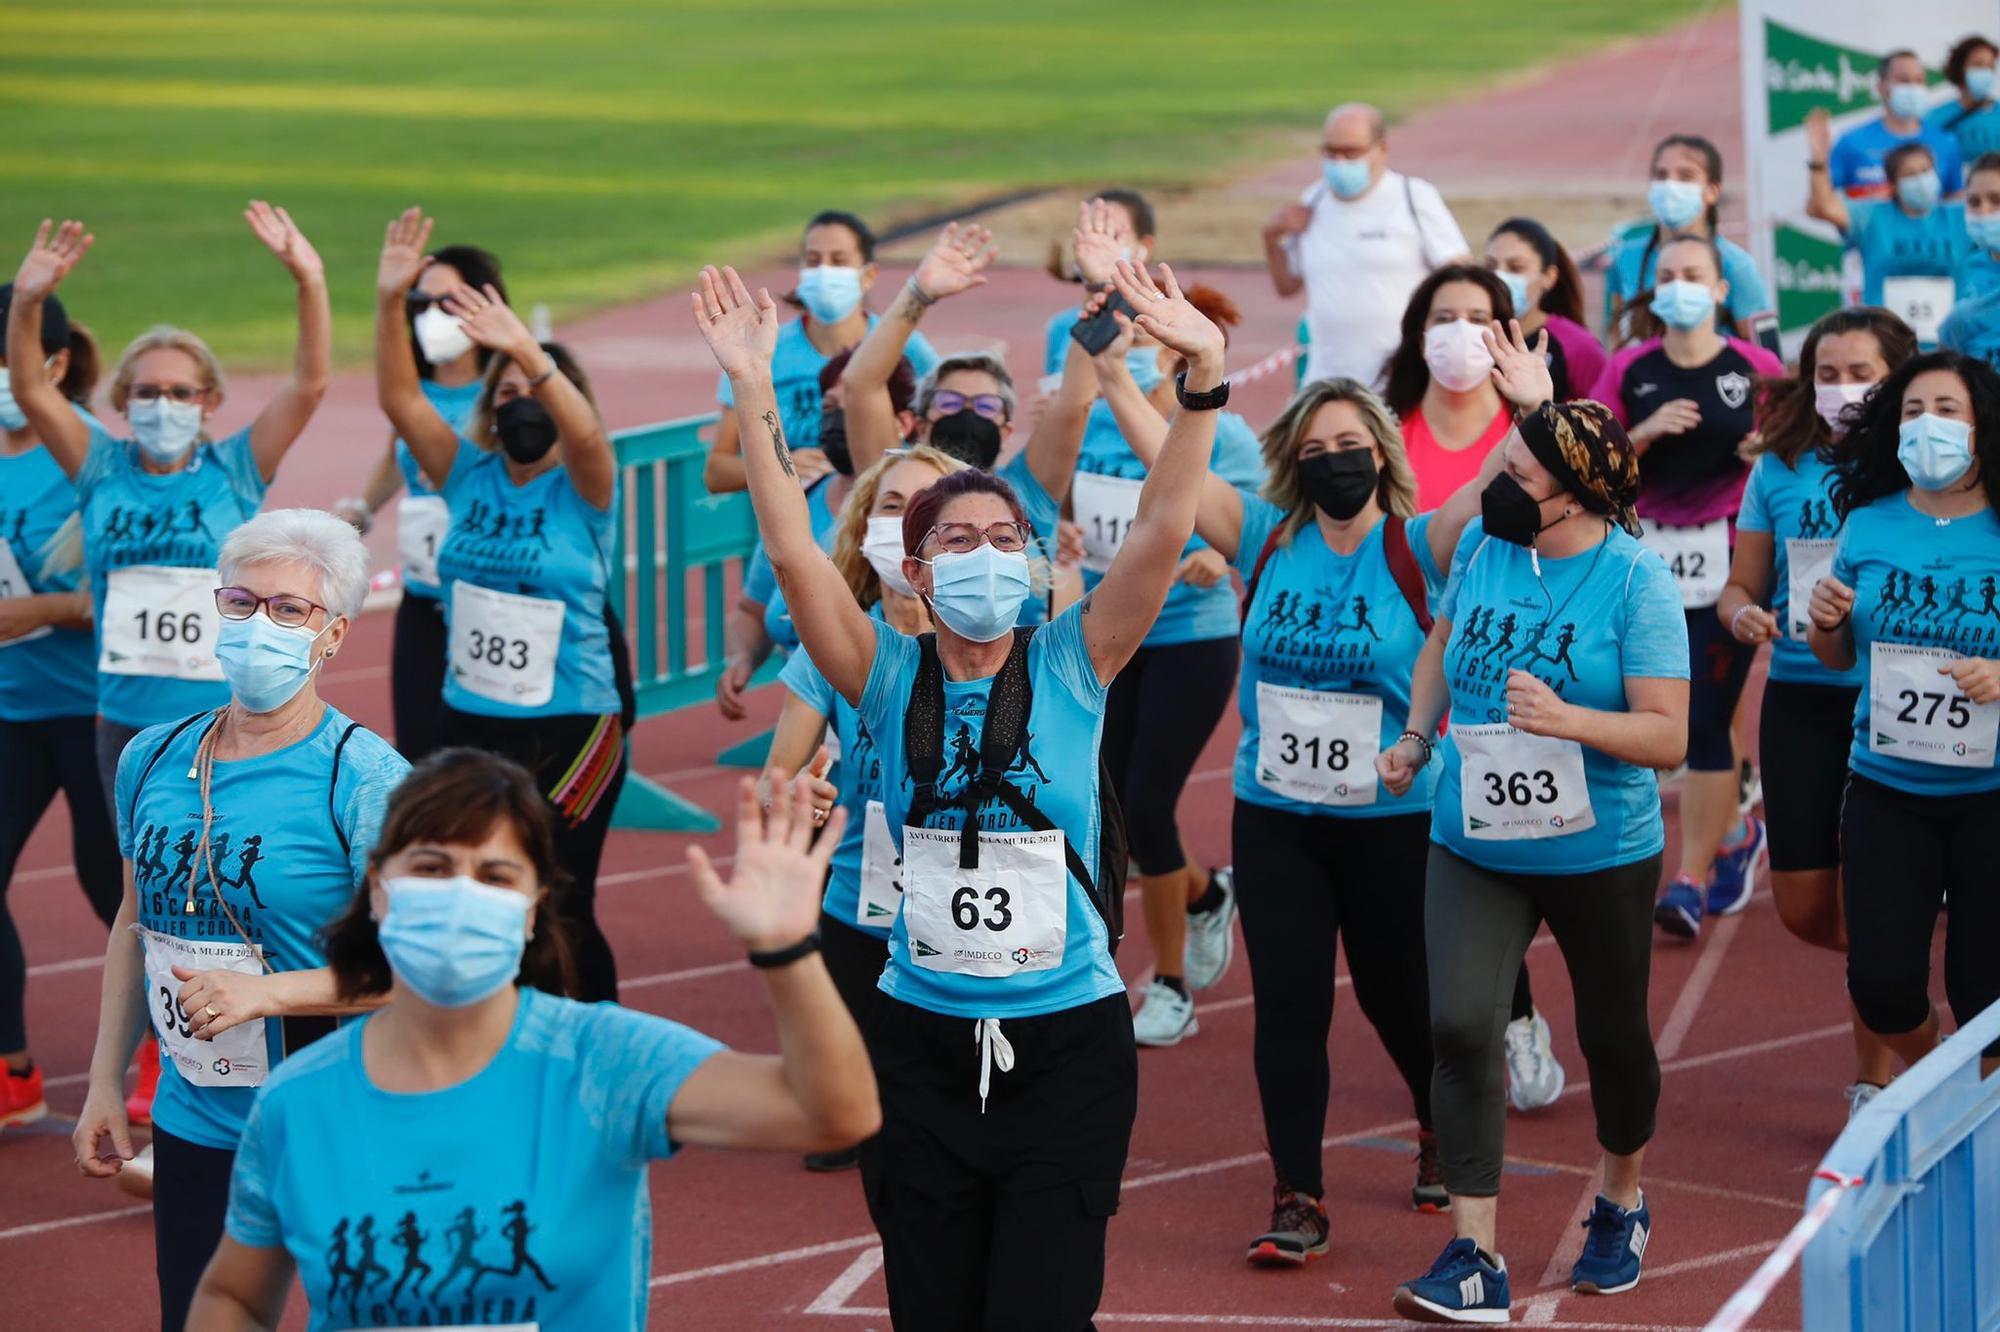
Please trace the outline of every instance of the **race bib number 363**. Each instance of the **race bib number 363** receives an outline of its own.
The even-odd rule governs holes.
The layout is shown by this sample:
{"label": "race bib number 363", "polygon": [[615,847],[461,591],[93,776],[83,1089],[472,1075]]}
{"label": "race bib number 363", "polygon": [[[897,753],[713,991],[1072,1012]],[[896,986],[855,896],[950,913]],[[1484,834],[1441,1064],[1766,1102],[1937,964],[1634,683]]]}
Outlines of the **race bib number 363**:
{"label": "race bib number 363", "polygon": [[1942,669],[1961,659],[1958,653],[1876,641],[1870,648],[1870,750],[1874,753],[1910,761],[1982,769],[1995,766],[1996,736],[2000,734],[2000,703],[1974,704]]}
{"label": "race bib number 363", "polygon": [[1479,840],[1513,840],[1558,837],[1584,831],[1596,823],[1585,776],[1581,746],[1574,741],[1532,735],[1502,723],[1476,726],[1453,726],[1451,734],[1461,758],[1461,796],[1464,836]]}
{"label": "race bib number 363", "polygon": [[911,959],[918,967],[976,977],[1004,977],[1023,972],[1055,969],[1061,963],[1066,941],[1067,873],[1062,832],[990,832],[979,835],[980,865],[970,870],[959,867],[961,834],[957,829],[904,829],[904,919]]}

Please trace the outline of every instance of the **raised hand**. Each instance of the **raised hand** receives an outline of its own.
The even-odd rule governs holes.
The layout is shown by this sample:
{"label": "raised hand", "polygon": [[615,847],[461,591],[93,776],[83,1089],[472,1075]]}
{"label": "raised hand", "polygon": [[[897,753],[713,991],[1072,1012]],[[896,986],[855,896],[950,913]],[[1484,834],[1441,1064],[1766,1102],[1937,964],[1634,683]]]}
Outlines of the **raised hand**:
{"label": "raised hand", "polygon": [[17,273],[14,284],[16,295],[28,298],[41,298],[51,294],[94,244],[94,235],[86,232],[81,221],[65,220],[51,237],[51,219],[44,219],[40,224],[35,238]]}
{"label": "raised hand", "polygon": [[490,284],[481,292],[462,282],[444,295],[443,304],[445,312],[459,319],[464,332],[480,347],[510,353],[534,345],[532,333],[507,305],[497,289]]}
{"label": "raised hand", "polygon": [[[1121,313],[1114,312],[1113,318],[1119,332],[1106,346],[1092,357],[1100,376],[1129,374],[1125,358],[1136,342],[1136,329],[1131,319]],[[1083,308],[1081,318],[1087,320],[1098,314],[1110,299],[1109,293],[1099,293],[1092,296]]]}
{"label": "raised hand", "polygon": [[244,212],[245,219],[259,240],[276,255],[300,284],[324,283],[324,264],[317,252],[283,208],[273,206],[261,200],[253,200]]}
{"label": "raised hand", "polygon": [[707,854],[698,846],[689,847],[687,858],[698,897],[752,951],[773,951],[799,942],[817,927],[826,868],[846,822],[846,809],[835,807],[815,845],[811,775],[804,774],[765,809],[758,796],[756,780],[746,777],[740,782],[736,853],[730,883],[724,884]]}
{"label": "raised hand", "polygon": [[1832,633],[1846,623],[1851,615],[1855,599],[1853,589],[1833,576],[1821,578],[1814,586],[1808,606],[1808,615],[1814,626],[1827,633]]}
{"label": "raised hand", "polygon": [[1482,339],[1495,364],[1490,374],[1495,387],[1508,402],[1525,412],[1530,412],[1552,399],[1554,387],[1546,356],[1549,334],[1546,327],[1539,333],[1533,347],[1528,344],[1518,320],[1510,320],[1504,331],[1498,321],[1493,321],[1482,333]]}
{"label": "raised hand", "polygon": [[965,292],[989,281],[982,273],[994,262],[997,252],[988,229],[975,225],[961,226],[955,222],[946,225],[938,240],[913,273],[912,279],[922,297],[932,301]]}
{"label": "raised hand", "polygon": [[699,288],[690,295],[695,322],[722,370],[733,379],[769,372],[780,323],[776,305],[767,289],[760,288],[754,299],[734,268],[707,266],[701,271]]}
{"label": "raised hand", "polygon": [[1805,118],[1804,127],[1808,144],[1808,159],[1813,162],[1826,163],[1831,149],[1832,141],[1831,116],[1824,106],[1811,109]]}
{"label": "raised hand", "polygon": [[378,293],[399,298],[410,290],[429,261],[426,252],[434,223],[424,216],[421,209],[413,206],[388,224],[378,270]]}
{"label": "raised hand", "polygon": [[1191,362],[1206,361],[1219,370],[1223,358],[1224,340],[1219,328],[1186,300],[1168,264],[1158,265],[1158,284],[1139,266],[1121,259],[1113,270],[1112,283],[1134,310],[1136,326]]}
{"label": "raised hand", "polygon": [[1129,243],[1118,234],[1119,218],[1115,210],[1100,198],[1079,203],[1079,220],[1073,232],[1073,248],[1078,270],[1084,281],[1094,286],[1101,286],[1110,281],[1112,272]]}

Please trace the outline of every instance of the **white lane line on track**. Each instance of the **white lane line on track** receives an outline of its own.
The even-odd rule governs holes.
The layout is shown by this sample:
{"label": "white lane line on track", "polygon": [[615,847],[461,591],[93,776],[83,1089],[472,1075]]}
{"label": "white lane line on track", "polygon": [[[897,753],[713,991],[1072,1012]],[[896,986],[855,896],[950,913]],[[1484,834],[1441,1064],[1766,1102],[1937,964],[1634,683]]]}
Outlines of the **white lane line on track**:
{"label": "white lane line on track", "polygon": [[0,1231],[0,1241],[29,1237],[78,1226],[133,1216],[151,1212],[152,1208],[149,1203],[117,1209],[19,1226]]}
{"label": "white lane line on track", "polygon": [[884,1263],[883,1249],[879,1245],[862,1251],[802,1312],[806,1314],[837,1314],[843,1312],[847,1301]]}

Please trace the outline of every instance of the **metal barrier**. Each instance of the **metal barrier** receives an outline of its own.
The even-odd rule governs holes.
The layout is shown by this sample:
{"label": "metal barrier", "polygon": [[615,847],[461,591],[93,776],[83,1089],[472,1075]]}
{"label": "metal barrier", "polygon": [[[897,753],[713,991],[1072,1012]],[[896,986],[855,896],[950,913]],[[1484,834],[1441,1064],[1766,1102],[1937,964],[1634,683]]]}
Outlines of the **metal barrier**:
{"label": "metal barrier", "polygon": [[[724,656],[724,632],[731,601],[725,581],[726,565],[748,558],[758,538],[748,493],[710,495],[701,478],[707,446],[701,434],[720,419],[712,413],[618,432],[612,437],[621,473],[621,510],[616,528],[611,599],[634,650],[633,669],[638,718],[656,716],[711,699]],[[614,814],[613,827],[659,831],[708,832],[721,827],[715,815],[635,772],[629,774]],[[700,664],[690,664],[690,624],[701,621]],[[759,682],[776,676],[775,660],[759,673]]]}
{"label": "metal barrier", "polygon": [[1819,1233],[1806,1245],[1802,1273],[1804,1327],[1811,1332],[1979,1332],[2000,1327],[2000,1077],[1980,1079],[1981,1051],[2000,1038],[2000,1004],[1993,1005],[1874,1098],[1849,1125],[1826,1156],[1808,1194],[1809,1216],[1829,1190],[1840,1193]]}

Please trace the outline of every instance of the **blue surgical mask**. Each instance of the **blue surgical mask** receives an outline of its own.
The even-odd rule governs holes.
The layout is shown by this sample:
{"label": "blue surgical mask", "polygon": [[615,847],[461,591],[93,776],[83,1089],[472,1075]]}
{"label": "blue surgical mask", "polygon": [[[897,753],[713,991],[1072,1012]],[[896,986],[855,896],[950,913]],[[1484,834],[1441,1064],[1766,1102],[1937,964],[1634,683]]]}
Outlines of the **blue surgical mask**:
{"label": "blue surgical mask", "polygon": [[1941,195],[1941,182],[1936,170],[1927,170],[1898,178],[1895,183],[1895,191],[1898,201],[1908,210],[1919,215],[1928,213],[1936,206]]}
{"label": "blue surgical mask", "polygon": [[827,324],[837,323],[852,313],[862,298],[861,273],[859,268],[821,265],[801,270],[797,287],[797,294],[814,320]]}
{"label": "blue surgical mask", "polygon": [[1976,247],[1986,250],[2000,250],[2000,210],[1982,215],[1966,214],[1966,227],[1969,238]]}
{"label": "blue surgical mask", "polygon": [[1126,363],[1128,371],[1142,392],[1151,392],[1165,377],[1159,363],[1159,347],[1154,344],[1131,348],[1126,354]]}
{"label": "blue surgical mask", "polygon": [[1001,552],[987,542],[970,552],[941,554],[929,562],[932,572],[931,611],[940,623],[968,641],[984,643],[998,640],[1013,629],[1032,586],[1025,552]]}
{"label": "blue surgical mask", "polygon": [[1660,284],[1655,291],[1651,308],[1669,327],[1684,331],[1696,328],[1712,315],[1715,307],[1713,290],[1702,284],[1684,280],[1674,280]]}
{"label": "blue surgical mask", "polygon": [[164,464],[174,463],[185,457],[198,438],[203,424],[203,409],[200,403],[177,403],[165,396],[148,401],[133,401],[127,414],[140,450],[151,461]]}
{"label": "blue surgical mask", "polygon": [[20,409],[12,392],[9,371],[5,368],[0,368],[0,429],[12,431],[24,429],[28,423],[25,413]]}
{"label": "blue surgical mask", "polygon": [[1648,192],[1649,205],[1657,221],[1667,228],[1677,230],[1690,224],[1702,213],[1704,206],[1703,185],[1698,182],[1662,179],[1651,182]]}
{"label": "blue surgical mask", "polygon": [[1928,491],[1943,490],[1956,484],[1970,468],[1973,460],[1969,423],[1927,413],[1900,423],[1898,459],[1914,485]]}
{"label": "blue surgical mask", "polygon": [[1322,159],[1323,177],[1332,193],[1340,199],[1351,200],[1365,193],[1372,182],[1372,165],[1364,159]]}
{"label": "blue surgical mask", "polygon": [[1515,318],[1523,318],[1532,307],[1526,275],[1504,270],[1496,270],[1495,274],[1507,288],[1513,305]]}
{"label": "blue surgical mask", "polygon": [[460,1008],[490,997],[518,976],[525,943],[531,899],[525,893],[483,884],[464,876],[447,879],[401,877],[384,880],[388,908],[377,929],[381,948],[397,978],[422,1000],[438,1007]]}
{"label": "blue surgical mask", "polygon": [[1968,67],[1964,72],[1964,89],[1967,94],[1978,100],[1992,100],[1996,85],[1996,68],[1990,67]]}
{"label": "blue surgical mask", "polygon": [[243,620],[223,619],[217,632],[215,654],[236,701],[249,712],[259,714],[273,712],[291,700],[304,687],[320,660],[314,649],[319,636],[304,627],[295,628],[277,625],[260,610]]}
{"label": "blue surgical mask", "polygon": [[1921,116],[1925,105],[1925,88],[1922,84],[1897,83],[1890,85],[1886,104],[1891,114],[1900,119],[1914,119]]}

